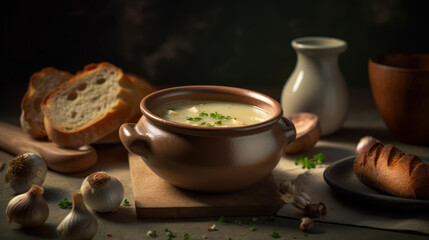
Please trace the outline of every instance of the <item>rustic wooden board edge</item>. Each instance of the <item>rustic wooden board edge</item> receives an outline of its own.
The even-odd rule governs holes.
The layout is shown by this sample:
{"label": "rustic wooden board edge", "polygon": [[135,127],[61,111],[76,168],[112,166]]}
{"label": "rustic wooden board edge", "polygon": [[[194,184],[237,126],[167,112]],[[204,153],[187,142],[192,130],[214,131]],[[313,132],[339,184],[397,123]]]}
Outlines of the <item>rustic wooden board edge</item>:
{"label": "rustic wooden board edge", "polygon": [[[277,190],[276,184],[272,175],[263,180],[259,183],[252,186],[237,193],[215,194],[188,192],[170,185],[153,173],[144,163],[139,157],[129,152],[129,161],[133,192],[135,201],[136,215],[139,218],[158,218],[165,219],[209,217],[230,216],[242,217],[249,216],[264,216],[275,215],[280,208],[285,204]],[[171,202],[164,202],[167,200],[153,201],[149,202],[148,198],[143,198],[145,189],[141,185],[151,186],[142,181],[142,177],[146,177],[151,178],[147,181],[156,183],[167,188],[162,190],[170,190],[174,198]],[[214,199],[210,202],[198,201],[199,197],[207,200],[208,196]],[[266,195],[261,196],[261,192]],[[190,201],[185,203],[186,199]]]}

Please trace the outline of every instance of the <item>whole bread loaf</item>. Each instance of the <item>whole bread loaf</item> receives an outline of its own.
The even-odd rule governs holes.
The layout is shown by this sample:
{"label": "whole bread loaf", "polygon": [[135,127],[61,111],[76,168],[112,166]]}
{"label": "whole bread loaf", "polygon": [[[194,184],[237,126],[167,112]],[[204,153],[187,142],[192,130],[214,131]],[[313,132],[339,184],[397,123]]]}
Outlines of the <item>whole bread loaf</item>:
{"label": "whole bread loaf", "polygon": [[407,198],[429,199],[429,165],[423,162],[417,157],[411,154],[405,154],[397,148],[390,144],[385,146],[380,143],[375,143],[371,148],[357,156],[354,161],[353,169],[357,177],[364,183],[386,193],[396,196]]}
{"label": "whole bread loaf", "polygon": [[73,78],[54,89],[47,94],[42,101],[42,108],[44,115],[44,122],[46,131],[49,138],[60,146],[75,148],[87,144],[93,143],[102,138],[108,135],[119,127],[123,123],[135,116],[139,111],[139,103],[143,96],[141,89],[133,84],[132,80],[125,76],[121,69],[107,62],[103,62],[98,64],[90,64],[85,67],[83,71],[76,74]]}
{"label": "whole bread loaf", "polygon": [[44,117],[43,113],[41,109],[41,104],[42,100],[46,94],[54,88],[67,81],[73,76],[71,73],[65,71],[61,71],[51,67],[47,67],[49,68],[44,68],[40,71],[33,74],[30,78],[29,85],[27,90],[22,100],[21,105],[21,119],[20,117],[21,128],[35,138],[39,138],[46,137],[46,133],[44,123]]}

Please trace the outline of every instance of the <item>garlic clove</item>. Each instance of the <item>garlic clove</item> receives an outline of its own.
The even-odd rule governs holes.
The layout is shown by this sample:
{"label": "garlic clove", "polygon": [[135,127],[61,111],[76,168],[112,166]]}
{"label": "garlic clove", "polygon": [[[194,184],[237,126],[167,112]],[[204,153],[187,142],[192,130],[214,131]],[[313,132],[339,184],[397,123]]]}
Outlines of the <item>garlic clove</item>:
{"label": "garlic clove", "polygon": [[5,179],[6,183],[10,182],[10,185],[14,192],[18,194],[26,192],[33,186],[31,185],[37,185],[41,186],[43,183],[47,174],[47,166],[44,159],[38,155],[34,153],[25,153],[17,156],[13,158],[9,161],[9,166],[6,172]]}
{"label": "garlic clove", "polygon": [[279,190],[284,194],[289,194],[296,195],[300,193],[302,188],[299,184],[295,184],[292,182],[288,180],[283,180],[285,181],[280,182],[279,186]]}
{"label": "garlic clove", "polygon": [[291,189],[293,184],[292,183],[292,182],[288,180],[286,180],[282,181],[279,185],[279,187],[280,191],[284,194],[289,193],[291,193]]}
{"label": "garlic clove", "polygon": [[355,149],[356,154],[360,154],[365,152],[368,151],[369,147],[370,149],[372,145],[378,142],[380,142],[381,141],[371,136],[366,136],[362,138],[361,138],[357,146],[356,147],[356,151]]}
{"label": "garlic clove", "polygon": [[18,195],[11,199],[8,204],[6,210],[6,214],[8,218],[8,222],[15,222],[25,227],[37,227],[42,225],[47,219],[49,215],[49,210],[48,206],[46,202],[43,198],[44,189],[37,185],[33,185],[28,192]]}
{"label": "garlic clove", "polygon": [[306,200],[306,204],[310,204],[311,202],[311,198],[308,194],[304,192],[300,192],[299,195],[300,196]]}
{"label": "garlic clove", "polygon": [[313,228],[314,224],[313,220],[311,218],[307,217],[302,217],[301,220],[300,226],[300,230],[306,232],[306,231],[310,231]]}
{"label": "garlic clove", "polygon": [[80,191],[81,191],[86,205],[91,209],[98,212],[113,212],[119,209],[124,197],[124,190],[123,186],[120,181],[116,178],[109,175],[105,171],[100,171],[92,174],[85,178],[81,186]]}
{"label": "garlic clove", "polygon": [[307,203],[307,201],[302,197],[303,196],[295,195],[293,204],[298,207],[298,208],[303,209],[306,207]]}
{"label": "garlic clove", "polygon": [[86,207],[81,193],[73,193],[73,206],[70,212],[63,220],[58,226],[56,230],[58,235],[61,239],[74,240],[81,240],[92,239],[96,234],[98,230],[98,222],[95,216],[90,213]]}

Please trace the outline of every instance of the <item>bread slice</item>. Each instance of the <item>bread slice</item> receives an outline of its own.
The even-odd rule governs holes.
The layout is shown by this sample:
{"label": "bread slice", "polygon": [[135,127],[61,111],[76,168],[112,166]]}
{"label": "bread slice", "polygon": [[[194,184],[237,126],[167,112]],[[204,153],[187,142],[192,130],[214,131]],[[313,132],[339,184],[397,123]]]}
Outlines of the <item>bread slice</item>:
{"label": "bread slice", "polygon": [[131,73],[125,73],[126,77],[129,78],[132,83],[139,88],[139,91],[145,96],[157,90],[159,90],[158,89],[146,80],[143,78]]}
{"label": "bread slice", "polygon": [[103,62],[98,64],[90,64],[85,67],[83,71],[79,73],[71,79],[53,90],[46,95],[42,102],[42,108],[44,115],[44,121],[47,134],[50,139],[62,147],[67,147],[76,148],[86,144],[90,144],[106,136],[116,129],[124,122],[137,114],[139,110],[139,103],[143,95],[139,89],[135,87],[131,80],[125,76],[121,69],[107,62]]}
{"label": "bread slice", "polygon": [[73,76],[71,73],[65,71],[61,71],[51,67],[47,67],[49,68],[44,68],[40,71],[35,73],[31,76],[28,88],[22,100],[21,105],[21,116],[20,121],[22,129],[33,137],[38,138],[46,137],[46,133],[44,125],[44,118],[43,113],[41,109],[41,104],[42,100],[46,94],[54,88],[67,81]]}
{"label": "bread slice", "polygon": [[[106,144],[119,143],[121,142],[119,136],[119,131],[120,125],[118,128],[112,131],[112,132],[100,139],[93,143],[96,144]],[[123,122],[125,123],[136,123],[141,118],[142,114],[141,112],[138,112],[135,116],[127,120]]]}
{"label": "bread slice", "polygon": [[[125,73],[126,77],[139,89],[142,94],[142,98],[151,93],[157,90],[157,88],[143,78],[131,73]],[[94,143],[99,144],[114,143],[118,143],[120,142],[119,135],[119,128],[117,128],[109,134],[96,142]],[[125,121],[126,122],[136,123],[141,117],[142,115],[141,111],[138,111],[135,116],[132,117],[132,118]],[[139,102],[139,104],[141,100],[140,98]]]}

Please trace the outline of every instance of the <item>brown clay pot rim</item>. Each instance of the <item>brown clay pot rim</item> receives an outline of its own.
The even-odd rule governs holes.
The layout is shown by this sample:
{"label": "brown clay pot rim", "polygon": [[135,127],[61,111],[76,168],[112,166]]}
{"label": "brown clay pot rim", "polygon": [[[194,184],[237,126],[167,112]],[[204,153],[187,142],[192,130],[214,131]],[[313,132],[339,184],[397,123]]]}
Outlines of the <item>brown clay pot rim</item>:
{"label": "brown clay pot rim", "polygon": [[369,59],[369,63],[376,66],[381,68],[399,71],[412,72],[429,72],[429,70],[427,69],[410,68],[404,67],[400,67],[394,66],[380,62],[384,59],[396,57],[405,57],[409,58],[413,57],[424,58],[429,58],[429,54],[392,54],[390,55],[385,55],[381,56],[373,57]]}
{"label": "brown clay pot rim", "polygon": [[[265,127],[270,126],[278,121],[283,115],[282,109],[278,102],[272,98],[264,94],[254,91],[246,89],[226,86],[206,85],[191,85],[187,86],[182,86],[163,89],[152,93],[143,98],[140,104],[140,108],[144,116],[156,124],[162,126],[172,129],[200,132],[225,133],[228,132],[238,132],[249,131],[259,129],[265,129]],[[252,98],[259,102],[264,103],[270,106],[273,110],[268,110],[261,107],[263,109],[272,113],[272,116],[268,119],[260,123],[234,127],[208,127],[188,125],[167,120],[160,117],[151,112],[149,108],[148,103],[157,101],[156,100],[169,95],[173,96],[180,93],[185,94],[190,94],[196,91],[206,91],[216,93],[230,94],[244,98]],[[177,101],[169,101],[173,103]],[[222,101],[222,98],[217,100]]]}

